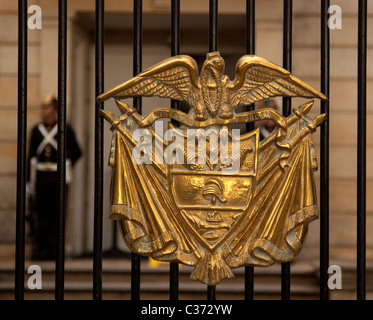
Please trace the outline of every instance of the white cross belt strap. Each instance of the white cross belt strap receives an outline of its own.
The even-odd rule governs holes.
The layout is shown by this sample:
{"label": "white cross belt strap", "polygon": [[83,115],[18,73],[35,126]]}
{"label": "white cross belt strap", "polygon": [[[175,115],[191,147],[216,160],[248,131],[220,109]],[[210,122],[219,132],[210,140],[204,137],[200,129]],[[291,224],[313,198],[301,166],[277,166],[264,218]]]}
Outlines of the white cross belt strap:
{"label": "white cross belt strap", "polygon": [[50,132],[48,132],[44,125],[45,124],[40,124],[39,123],[38,128],[40,132],[43,136],[44,138],[42,141],[39,145],[36,152],[39,156],[44,149],[47,144],[50,144],[56,151],[58,145],[56,139],[55,141],[54,137],[57,133],[58,128],[57,124],[54,126]]}
{"label": "white cross belt strap", "polygon": [[[36,171],[47,171],[56,172],[57,170],[57,163],[47,162],[38,162],[36,157],[31,158],[31,167],[30,182],[35,185],[36,179]],[[72,180],[72,168],[71,161],[70,159],[66,159],[66,183],[69,184]]]}
{"label": "white cross belt strap", "polygon": [[[58,128],[57,124],[53,127],[51,131],[48,132],[44,125],[39,123],[38,128],[40,132],[44,138],[38,147],[36,152],[39,156],[47,144],[50,144],[57,151],[58,144],[54,137],[57,133]],[[31,174],[30,178],[32,184],[36,182],[36,171],[57,171],[57,163],[47,162],[38,162],[36,157],[31,158]],[[70,159],[66,159],[66,183],[70,183],[72,179],[72,167]]]}

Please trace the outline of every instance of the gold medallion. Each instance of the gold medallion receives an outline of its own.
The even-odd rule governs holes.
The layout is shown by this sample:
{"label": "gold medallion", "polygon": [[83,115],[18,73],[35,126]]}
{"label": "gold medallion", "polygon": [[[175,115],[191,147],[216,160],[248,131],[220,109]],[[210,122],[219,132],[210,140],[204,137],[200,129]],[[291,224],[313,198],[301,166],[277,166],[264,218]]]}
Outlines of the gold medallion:
{"label": "gold medallion", "polygon": [[[112,166],[111,195],[111,218],[118,220],[124,241],[131,251],[161,261],[177,262],[195,267],[190,278],[209,285],[215,285],[225,278],[233,277],[232,268],[243,266],[268,266],[278,262],[289,262],[299,254],[307,233],[308,223],[318,217],[314,172],[318,166],[311,135],[324,120],[325,113],[312,119],[307,116],[313,105],[312,101],[301,106],[286,118],[273,109],[269,108],[239,113],[235,111],[236,107],[255,103],[276,96],[327,99],[323,95],[298,79],[282,68],[260,57],[245,54],[238,62],[234,81],[224,74],[224,61],[218,52],[208,53],[199,77],[197,63],[189,56],[177,56],[167,59],[98,97],[98,102],[114,97],[121,114],[117,117],[108,112],[102,111],[103,116],[111,125],[113,136],[108,165]],[[188,114],[175,109],[157,108],[144,118],[120,99],[140,96],[155,96],[183,101],[190,107]],[[231,126],[255,121],[270,119],[276,123],[276,129],[261,141],[258,129],[243,134]],[[164,130],[162,119],[172,119],[177,125],[169,123],[168,130]]]}

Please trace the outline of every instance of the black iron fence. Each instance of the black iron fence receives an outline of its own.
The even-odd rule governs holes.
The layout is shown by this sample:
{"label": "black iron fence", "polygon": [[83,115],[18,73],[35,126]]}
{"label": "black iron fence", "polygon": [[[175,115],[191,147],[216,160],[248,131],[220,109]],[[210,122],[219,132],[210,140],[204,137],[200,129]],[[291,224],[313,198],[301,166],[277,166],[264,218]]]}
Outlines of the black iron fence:
{"label": "black iron fence", "polygon": [[[15,300],[24,300],[25,240],[26,181],[27,103],[27,0],[19,0],[18,79],[18,124],[17,153],[17,182],[15,282]],[[367,57],[367,0],[358,0],[358,94],[357,98],[358,114],[358,131],[357,207],[357,299],[365,299],[366,295],[366,137],[366,99]],[[66,96],[67,22],[67,0],[59,0],[58,11],[58,137],[58,203],[56,227],[57,241],[55,300],[64,300],[64,292],[66,184],[65,168],[66,164]],[[328,285],[329,247],[329,101],[321,101],[321,113],[327,113],[328,117],[321,127],[320,180],[320,299],[325,300],[329,299]],[[96,102],[95,124],[95,176],[94,201],[94,244],[93,267],[93,300],[102,300],[103,177],[103,119],[100,115],[99,109],[104,109],[104,104]],[[321,7],[320,20],[321,92],[329,97],[330,91],[330,31],[328,27],[330,0],[320,0]],[[105,0],[96,0],[95,75],[95,97],[104,92],[104,32]],[[142,0],[133,0],[133,76],[142,71]],[[292,66],[292,38],[293,0],[283,0],[283,67],[291,72]],[[171,56],[180,54],[180,0],[171,0]],[[248,54],[255,54],[255,0],[246,0],[246,50]],[[209,21],[209,51],[218,51],[218,0],[210,0]],[[132,253],[131,297],[134,301],[140,299],[141,285],[141,261],[138,255]],[[170,263],[170,277],[169,296],[171,300],[177,300],[179,296],[179,271],[178,264]],[[281,284],[282,300],[290,299],[290,284],[291,268],[289,263],[283,263],[281,270]],[[253,299],[255,279],[253,267],[245,267],[245,299]],[[283,98],[283,115],[289,115],[291,111],[291,98]],[[207,299],[215,300],[215,286],[208,286],[206,293]],[[134,98],[134,106],[140,114],[142,106],[141,98]],[[171,101],[171,108],[178,108],[177,101]]]}

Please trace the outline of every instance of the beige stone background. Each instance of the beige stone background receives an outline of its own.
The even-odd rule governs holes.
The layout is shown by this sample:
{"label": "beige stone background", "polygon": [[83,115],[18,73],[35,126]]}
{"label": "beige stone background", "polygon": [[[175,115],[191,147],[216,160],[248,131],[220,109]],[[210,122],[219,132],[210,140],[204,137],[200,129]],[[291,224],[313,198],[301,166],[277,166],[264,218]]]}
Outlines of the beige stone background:
{"label": "beige stone background", "polygon": [[[356,245],[357,97],[357,32],[358,24],[357,9],[358,1],[344,0],[331,0],[332,4],[340,5],[342,12],[342,29],[330,30],[331,40],[330,136],[330,254],[331,264],[336,263],[353,270],[355,266]],[[80,254],[92,249],[93,198],[92,179],[93,156],[94,74],[94,0],[70,0],[68,4],[68,118],[76,130],[79,142],[83,145],[84,156],[76,168],[73,189],[70,199],[69,236],[69,249],[72,254]],[[18,33],[17,0],[1,0],[0,5],[0,233],[1,255],[14,254],[16,204],[17,126],[17,40]],[[28,129],[39,120],[39,103],[45,94],[57,91],[57,24],[56,1],[32,0],[29,5],[38,4],[42,10],[42,29],[28,31]],[[320,1],[294,0],[293,17],[293,74],[315,88],[320,90]],[[105,88],[109,89],[132,76],[132,1],[106,0],[106,28]],[[144,12],[143,69],[170,55],[170,39],[169,24],[170,0],[144,0],[143,7]],[[239,57],[245,54],[245,0],[221,0],[219,4],[219,41],[218,48],[227,63],[227,72],[232,72],[235,63]],[[282,65],[282,0],[258,0],[256,6],[256,54]],[[204,57],[208,49],[208,1],[181,0],[181,53]],[[371,60],[373,41],[373,2],[368,2],[368,72],[367,129],[367,261],[369,266],[372,261],[373,230],[373,180],[372,97],[370,93],[373,85]],[[319,248],[319,221],[312,222],[306,245],[299,258],[311,261],[317,264]],[[105,246],[110,247],[111,223],[105,218]],[[144,102],[144,114],[154,108],[154,102]],[[107,180],[110,172],[108,167],[105,172],[105,189],[109,192]],[[106,146],[110,140],[110,131],[105,126]],[[315,102],[313,114],[320,113],[319,103]],[[315,133],[315,145],[319,146],[319,135]],[[297,106],[299,101],[294,99],[293,106]]]}

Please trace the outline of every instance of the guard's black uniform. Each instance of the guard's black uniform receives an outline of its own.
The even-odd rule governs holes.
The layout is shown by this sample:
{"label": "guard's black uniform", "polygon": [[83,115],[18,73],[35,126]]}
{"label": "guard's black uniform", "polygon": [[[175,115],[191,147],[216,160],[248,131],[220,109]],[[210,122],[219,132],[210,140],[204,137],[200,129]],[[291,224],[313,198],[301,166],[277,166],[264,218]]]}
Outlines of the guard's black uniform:
{"label": "guard's black uniform", "polygon": [[[57,128],[57,125],[47,128],[42,124],[34,127],[31,132],[29,155],[29,179],[33,180],[35,189],[33,205],[33,215],[34,221],[32,259],[55,259],[56,233],[57,192]],[[77,142],[74,132],[71,127],[67,124],[66,133],[67,156],[66,173],[66,179],[68,180],[69,161],[72,167],[81,156],[81,150]]]}

